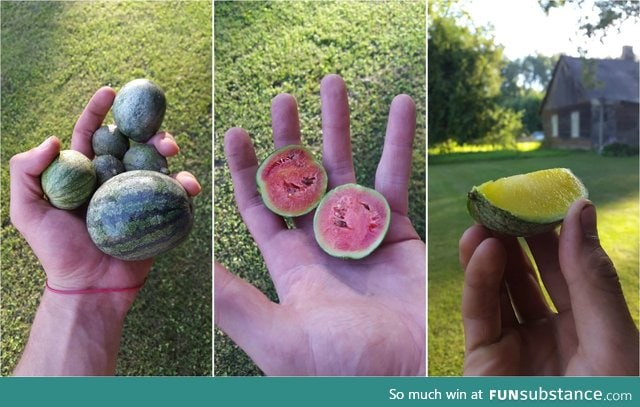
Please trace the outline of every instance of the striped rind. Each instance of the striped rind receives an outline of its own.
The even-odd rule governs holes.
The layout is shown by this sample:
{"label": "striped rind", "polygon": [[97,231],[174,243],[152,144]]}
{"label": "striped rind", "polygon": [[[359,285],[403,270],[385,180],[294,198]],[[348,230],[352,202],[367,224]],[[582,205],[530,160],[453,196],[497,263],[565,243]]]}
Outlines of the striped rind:
{"label": "striped rind", "polygon": [[150,258],[171,250],[187,238],[193,225],[193,208],[191,200],[182,186],[175,180],[163,174],[154,171],[138,170],[125,172],[112,178],[100,187],[91,199],[87,213],[87,227],[92,240],[101,251],[114,257],[124,260],[140,260]]}
{"label": "striped rind", "polygon": [[78,208],[88,200],[95,189],[97,178],[94,163],[81,153],[73,150],[62,150],[57,158],[47,167],[41,176],[41,186],[46,198],[50,204],[59,209],[70,210]]}
{"label": "striped rind", "polygon": [[504,210],[493,205],[474,187],[468,194],[467,207],[470,214],[475,220],[489,229],[510,236],[525,237],[532,236],[550,231],[560,224],[561,220],[545,223],[536,223],[523,220]]}

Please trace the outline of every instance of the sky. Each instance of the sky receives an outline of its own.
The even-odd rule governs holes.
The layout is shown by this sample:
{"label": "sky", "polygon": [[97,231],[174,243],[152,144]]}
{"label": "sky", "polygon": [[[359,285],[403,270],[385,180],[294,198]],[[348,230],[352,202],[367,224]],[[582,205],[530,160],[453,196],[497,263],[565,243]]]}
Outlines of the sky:
{"label": "sky", "polygon": [[476,26],[494,25],[495,42],[504,46],[504,55],[511,60],[538,53],[548,56],[562,53],[567,55],[578,56],[578,46],[587,49],[586,58],[617,58],[621,55],[623,45],[632,45],[636,55],[640,55],[640,23],[635,23],[630,19],[621,26],[621,33],[617,33],[615,29],[609,31],[601,43],[599,38],[588,39],[577,34],[579,13],[591,10],[592,0],[586,0],[582,10],[571,4],[553,9],[546,15],[536,0],[465,0],[462,6],[470,15]]}

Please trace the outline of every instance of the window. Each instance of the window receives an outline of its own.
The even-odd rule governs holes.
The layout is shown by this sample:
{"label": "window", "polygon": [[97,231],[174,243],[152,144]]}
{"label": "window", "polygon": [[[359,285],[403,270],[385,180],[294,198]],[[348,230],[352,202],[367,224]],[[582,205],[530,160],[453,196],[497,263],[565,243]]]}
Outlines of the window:
{"label": "window", "polygon": [[553,114],[551,117],[551,133],[552,137],[558,137],[558,116],[557,114]]}
{"label": "window", "polygon": [[579,111],[573,111],[571,114],[571,138],[578,138],[580,135],[580,116]]}

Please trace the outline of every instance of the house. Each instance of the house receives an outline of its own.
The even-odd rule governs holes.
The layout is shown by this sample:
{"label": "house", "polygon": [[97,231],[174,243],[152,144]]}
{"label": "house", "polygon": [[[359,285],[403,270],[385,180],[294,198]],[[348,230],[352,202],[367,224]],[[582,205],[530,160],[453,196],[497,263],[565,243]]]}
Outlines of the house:
{"label": "house", "polygon": [[580,148],[601,150],[605,146],[612,143],[621,143],[636,147],[639,143],[639,65],[635,58],[632,47],[624,46],[621,59],[590,59],[561,56],[556,65],[540,108],[546,144],[555,147]]}

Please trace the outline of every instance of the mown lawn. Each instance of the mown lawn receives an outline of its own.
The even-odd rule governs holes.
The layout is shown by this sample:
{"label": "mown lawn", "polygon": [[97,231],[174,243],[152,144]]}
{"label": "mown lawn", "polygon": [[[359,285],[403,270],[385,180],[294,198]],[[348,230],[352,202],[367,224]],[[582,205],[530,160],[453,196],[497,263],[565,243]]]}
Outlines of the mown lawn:
{"label": "mown lawn", "polygon": [[[425,2],[218,2],[214,4],[214,55],[215,111],[214,172],[215,194],[214,217],[214,256],[233,272],[250,281],[276,302],[277,297],[261,257],[238,213],[233,198],[233,189],[223,150],[223,133],[232,126],[244,127],[251,136],[259,157],[266,157],[273,149],[270,124],[270,102],[278,93],[287,92],[296,96],[299,106],[303,142],[321,159],[321,136],[319,86],[321,79],[330,72],[340,74],[348,85],[351,110],[351,132],[357,182],[373,187],[373,179],[382,148],[389,105],[394,96],[403,92],[411,95],[417,103],[418,131],[414,146],[413,169],[410,187],[410,216],[421,237],[425,237],[426,190],[425,181],[425,46]],[[262,372],[222,333],[215,332],[215,375],[256,375]]]}
{"label": "mown lawn", "polygon": [[428,287],[429,375],[458,375],[462,373],[463,355],[463,333],[460,312],[460,306],[463,276],[458,261],[458,241],[463,231],[473,223],[466,210],[466,193],[472,186],[491,179],[552,167],[568,167],[583,180],[598,211],[598,225],[603,246],[617,267],[631,312],[637,324],[639,319],[638,300],[639,223],[638,212],[638,157],[618,158],[602,157],[590,152],[541,150],[524,158],[510,159],[492,159],[489,154],[482,160],[476,160],[471,153],[466,159],[457,159],[450,162],[441,159],[439,165],[430,163],[428,171],[429,186],[428,207],[429,230],[428,234]]}
{"label": "mown lawn", "polygon": [[[128,81],[140,77],[150,78],[164,89],[169,104],[162,127],[173,134],[181,148],[179,156],[168,161],[172,170],[189,170],[198,177],[204,189],[194,201],[196,214],[195,227],[188,240],[168,255],[157,258],[148,280],[126,320],[117,369],[118,375],[210,375],[212,370],[211,253],[212,180],[211,175],[212,47],[211,2],[1,2],[2,19],[1,180],[2,258],[1,281],[1,375],[10,375],[24,347],[44,283],[44,274],[36,258],[9,220],[9,160],[11,156],[36,146],[50,135],[58,135],[64,148],[69,148],[72,129],[85,104],[99,87],[108,84],[117,90]],[[114,122],[110,113],[105,123]]]}

